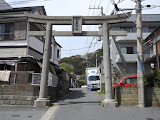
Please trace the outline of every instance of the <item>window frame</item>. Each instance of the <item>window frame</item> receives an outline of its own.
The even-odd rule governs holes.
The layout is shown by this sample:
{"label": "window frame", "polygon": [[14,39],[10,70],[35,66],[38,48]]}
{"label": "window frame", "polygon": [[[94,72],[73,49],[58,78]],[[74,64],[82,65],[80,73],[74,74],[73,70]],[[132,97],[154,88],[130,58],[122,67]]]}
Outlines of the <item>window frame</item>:
{"label": "window frame", "polygon": [[[0,28],[0,40],[13,40],[14,38],[14,22],[9,22],[11,23],[0,23],[0,26],[4,25],[2,26],[4,27],[2,31]],[[7,27],[8,27],[8,28],[7,29]]]}

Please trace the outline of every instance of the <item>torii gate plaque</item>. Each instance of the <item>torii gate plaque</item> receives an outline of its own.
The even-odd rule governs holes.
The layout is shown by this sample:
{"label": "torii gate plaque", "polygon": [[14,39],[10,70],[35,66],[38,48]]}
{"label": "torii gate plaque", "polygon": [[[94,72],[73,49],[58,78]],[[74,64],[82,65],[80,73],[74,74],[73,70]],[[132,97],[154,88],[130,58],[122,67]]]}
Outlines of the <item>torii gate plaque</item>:
{"label": "torii gate plaque", "polygon": [[[112,98],[112,86],[111,65],[110,57],[109,40],[109,35],[112,36],[122,36],[127,35],[125,31],[118,32],[120,31],[109,31],[109,29],[108,25],[116,23],[125,22],[127,19],[131,14],[129,13],[115,15],[105,16],[52,16],[36,15],[28,13],[25,13],[26,17],[28,17],[28,21],[30,22],[47,24],[47,26],[46,31],[30,31],[29,34],[31,36],[46,36],[43,58],[42,72],[39,97],[35,102],[34,105],[36,107],[40,107],[38,106],[44,107],[48,105],[49,101],[47,98],[47,86],[49,63],[49,56],[51,41],[51,36],[99,36],[103,36],[103,55],[104,67],[105,87],[105,98],[103,102],[102,100],[102,104],[105,106],[112,107],[117,107],[118,103]],[[72,31],[52,31],[52,25],[72,25]],[[82,25],[102,25],[102,31],[82,31]]]}

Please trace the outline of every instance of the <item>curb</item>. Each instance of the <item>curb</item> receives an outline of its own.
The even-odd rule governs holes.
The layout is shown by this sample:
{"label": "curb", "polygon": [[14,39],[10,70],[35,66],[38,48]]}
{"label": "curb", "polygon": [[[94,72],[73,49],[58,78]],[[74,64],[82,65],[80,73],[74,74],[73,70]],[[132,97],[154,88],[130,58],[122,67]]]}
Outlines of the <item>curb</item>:
{"label": "curb", "polygon": [[39,120],[52,120],[55,116],[56,112],[59,110],[60,106],[58,103],[54,103],[54,106],[50,107],[47,111]]}
{"label": "curb", "polygon": [[[53,120],[57,111],[59,110],[60,106],[59,102],[60,102],[59,100],[58,102],[53,104],[54,105],[47,110],[47,112],[38,120]],[[72,91],[70,91],[70,92],[62,97],[62,99],[64,99],[70,95],[71,95]]]}

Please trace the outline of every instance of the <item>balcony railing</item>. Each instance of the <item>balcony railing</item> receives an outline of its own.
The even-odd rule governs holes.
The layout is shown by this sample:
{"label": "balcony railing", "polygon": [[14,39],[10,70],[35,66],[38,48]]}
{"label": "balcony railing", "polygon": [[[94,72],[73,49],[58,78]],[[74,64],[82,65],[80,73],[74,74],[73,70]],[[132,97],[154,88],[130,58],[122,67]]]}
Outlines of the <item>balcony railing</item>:
{"label": "balcony railing", "polygon": [[143,52],[144,57],[144,61],[148,60],[154,56],[156,55],[156,51],[153,50],[153,46],[149,48]]}
{"label": "balcony railing", "polygon": [[[136,33],[127,33],[127,36],[118,36],[116,37],[116,41],[125,40],[130,40],[128,41],[133,40],[137,40],[137,36]],[[151,33],[144,33],[142,34],[143,38],[144,39]]]}
{"label": "balcony railing", "polygon": [[[122,54],[125,61],[126,62],[131,63],[135,63],[137,60],[137,54]],[[120,54],[116,55],[116,62],[118,63],[122,63],[122,61],[119,55]]]}

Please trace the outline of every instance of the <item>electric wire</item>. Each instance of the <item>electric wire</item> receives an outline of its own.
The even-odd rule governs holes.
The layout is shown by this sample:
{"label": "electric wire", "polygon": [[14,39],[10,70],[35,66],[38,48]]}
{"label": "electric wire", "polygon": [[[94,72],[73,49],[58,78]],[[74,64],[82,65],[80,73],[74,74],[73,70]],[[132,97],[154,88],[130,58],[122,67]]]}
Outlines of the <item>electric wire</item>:
{"label": "electric wire", "polygon": [[[94,37],[90,43],[90,45],[87,52],[86,54],[88,54],[91,47],[90,46],[91,46],[93,41],[95,37]],[[97,14],[95,15],[100,16],[102,12],[102,11],[99,13],[100,10],[98,9],[97,12]],[[102,0],[100,0],[98,6],[98,8],[100,8],[100,6],[102,2]],[[97,40],[94,45],[94,50],[95,52],[95,47],[97,43]],[[98,27],[96,26],[93,28],[96,29]],[[96,2],[95,1],[95,3],[96,3]],[[95,8],[95,5],[94,6]]]}
{"label": "electric wire", "polygon": [[[95,44],[98,44],[97,41],[96,41],[93,46],[85,47],[75,49],[65,50],[61,50],[66,52],[67,51],[79,50],[87,48],[91,47],[89,48],[94,47]],[[99,42],[99,44],[100,44],[100,43]]]}

